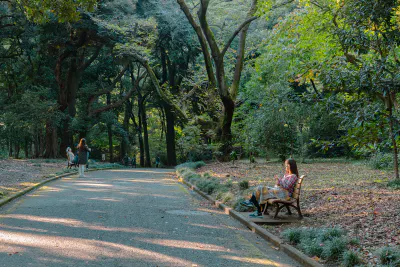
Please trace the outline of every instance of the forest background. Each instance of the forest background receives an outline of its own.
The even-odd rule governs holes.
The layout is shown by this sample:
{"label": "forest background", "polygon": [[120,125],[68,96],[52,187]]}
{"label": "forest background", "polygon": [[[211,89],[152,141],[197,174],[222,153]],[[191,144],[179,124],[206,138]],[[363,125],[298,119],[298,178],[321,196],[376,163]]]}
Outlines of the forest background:
{"label": "forest background", "polygon": [[393,167],[393,178],[399,179],[398,167],[399,117],[398,111],[399,67],[399,3],[395,1],[299,1],[275,2],[258,0],[209,1],[137,0],[96,1],[92,0],[54,2],[50,1],[7,1],[0,1],[0,150],[3,157],[49,158],[64,157],[66,146],[74,147],[81,137],[86,137],[93,150],[91,158],[100,159],[103,152],[110,162],[121,160],[125,154],[137,157],[141,166],[151,166],[158,155],[164,165],[173,166],[180,162],[212,159],[227,160],[233,157],[253,156],[266,158],[294,156],[300,160],[316,157],[343,157],[368,160],[376,167]]}

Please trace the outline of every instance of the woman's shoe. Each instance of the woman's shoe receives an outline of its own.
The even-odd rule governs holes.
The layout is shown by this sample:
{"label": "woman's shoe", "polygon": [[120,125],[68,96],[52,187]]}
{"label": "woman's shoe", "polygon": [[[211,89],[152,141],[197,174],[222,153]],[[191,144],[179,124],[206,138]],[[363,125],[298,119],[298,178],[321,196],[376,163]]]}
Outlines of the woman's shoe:
{"label": "woman's shoe", "polygon": [[247,200],[243,201],[240,203],[240,204],[247,207],[253,207],[254,205],[251,201]]}
{"label": "woman's shoe", "polygon": [[263,218],[263,214],[262,213],[258,213],[258,211],[254,211],[256,212],[250,214],[249,216],[253,218]]}

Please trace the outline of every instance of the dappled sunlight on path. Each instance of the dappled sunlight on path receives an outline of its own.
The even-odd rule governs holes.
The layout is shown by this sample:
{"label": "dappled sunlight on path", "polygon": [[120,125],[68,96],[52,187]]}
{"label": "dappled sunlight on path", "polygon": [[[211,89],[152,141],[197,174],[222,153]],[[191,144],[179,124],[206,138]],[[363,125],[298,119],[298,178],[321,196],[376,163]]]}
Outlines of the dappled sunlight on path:
{"label": "dappled sunlight on path", "polygon": [[245,228],[238,225],[221,211],[211,206],[200,205],[196,195],[179,185],[176,180],[166,176],[171,171],[145,169],[135,170],[126,169],[89,173],[86,178],[71,177],[54,182],[0,209],[0,266],[83,266],[248,266],[295,266],[274,251],[270,255],[262,249],[269,249],[268,244],[258,249],[252,243],[260,244],[260,240],[247,241],[249,237],[256,238],[253,234]]}

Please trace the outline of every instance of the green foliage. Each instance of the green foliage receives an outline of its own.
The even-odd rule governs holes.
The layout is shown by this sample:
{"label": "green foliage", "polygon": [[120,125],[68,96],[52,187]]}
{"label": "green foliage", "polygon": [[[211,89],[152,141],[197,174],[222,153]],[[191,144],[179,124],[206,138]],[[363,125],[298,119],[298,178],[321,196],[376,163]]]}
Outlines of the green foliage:
{"label": "green foliage", "polygon": [[189,125],[184,128],[181,132],[178,132],[178,136],[177,147],[181,154],[182,160],[192,161],[201,160],[211,159],[212,155],[212,152],[208,145],[204,144],[201,137],[201,130],[199,126]]}
{"label": "green foliage", "polygon": [[390,188],[397,189],[395,190],[400,190],[400,180],[398,179],[393,180],[389,181],[387,186]]}
{"label": "green foliage", "polygon": [[321,257],[325,259],[332,260],[338,259],[342,256],[346,249],[347,243],[346,239],[342,237],[334,237],[334,238],[326,240],[326,241],[323,246],[323,250],[321,254]]}
{"label": "green foliage", "polygon": [[378,151],[376,153],[372,155],[368,161],[368,164],[371,168],[376,169],[385,169],[392,168],[393,166],[393,154],[386,153]]}
{"label": "green foliage", "polygon": [[93,11],[97,3],[97,0],[65,0],[61,1],[41,0],[17,0],[24,7],[27,17],[32,20],[36,22],[41,23],[48,22],[54,15],[60,22],[77,21],[81,18],[81,10]]}
{"label": "green foliage", "polygon": [[229,179],[225,182],[224,186],[226,186],[228,188],[232,188],[233,187],[233,183],[231,179]]}
{"label": "green foliage", "polygon": [[387,265],[388,266],[399,267],[400,265],[400,251],[398,248],[386,246],[382,248],[377,251],[381,264]]}
{"label": "green foliage", "polygon": [[347,249],[348,242],[345,233],[342,229],[334,227],[335,228],[289,228],[282,232],[282,237],[289,242],[296,245],[308,255],[311,256],[316,256],[326,260],[332,261],[340,259],[344,254]]}
{"label": "green foliage", "polygon": [[290,228],[282,232],[282,237],[286,240],[292,244],[296,245],[300,243],[301,239],[302,232],[301,229],[297,228]]}
{"label": "green foliage", "polygon": [[249,181],[247,180],[243,180],[239,182],[239,187],[241,190],[245,190],[249,188]]}
{"label": "green foliage", "polygon": [[209,180],[202,180],[197,183],[196,182],[196,186],[202,191],[205,192],[210,195],[217,190],[220,185],[219,180],[216,178],[212,178]]}
{"label": "green foliage", "polygon": [[359,253],[355,252],[351,250],[347,250],[349,251],[345,251],[343,255],[343,266],[346,267],[351,267],[356,266],[362,263],[362,261],[360,257]]}
{"label": "green foliage", "polygon": [[234,162],[236,159],[237,161],[237,155],[236,151],[233,150],[230,154],[230,159]]}
{"label": "green foliage", "polygon": [[188,162],[181,164],[175,167],[177,168],[174,169],[178,170],[183,168],[196,169],[197,169],[201,167],[207,165],[202,161],[198,161],[196,162]]}

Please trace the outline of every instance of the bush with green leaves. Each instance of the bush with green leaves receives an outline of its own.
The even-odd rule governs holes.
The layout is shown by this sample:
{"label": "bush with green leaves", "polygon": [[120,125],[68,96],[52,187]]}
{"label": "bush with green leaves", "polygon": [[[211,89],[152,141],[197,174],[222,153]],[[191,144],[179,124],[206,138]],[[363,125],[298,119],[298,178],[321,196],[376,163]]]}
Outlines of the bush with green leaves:
{"label": "bush with green leaves", "polygon": [[388,187],[391,188],[398,190],[400,190],[400,180],[398,179],[394,180],[392,180],[388,182]]}
{"label": "bush with green leaves", "polygon": [[282,233],[282,237],[290,243],[294,245],[296,245],[300,243],[302,234],[302,230],[298,228],[289,228]]}
{"label": "bush with green leaves", "polygon": [[368,161],[368,164],[371,168],[376,169],[388,169],[393,167],[393,154],[389,153],[379,152],[377,152],[371,156]]}
{"label": "bush with green leaves", "polygon": [[400,249],[395,247],[393,247],[385,246],[377,251],[377,253],[381,263],[382,264],[386,266],[395,267],[400,267]]}
{"label": "bush with green leaves", "polygon": [[220,185],[220,184],[218,180],[218,179],[214,178],[205,180],[204,179],[197,182],[196,186],[202,191],[208,193],[206,194],[211,194],[217,190]]}
{"label": "bush with green leaves", "polygon": [[228,188],[232,188],[233,187],[233,183],[231,179],[229,179],[225,182],[224,186],[226,186]]}
{"label": "bush with green leaves", "polygon": [[360,257],[359,253],[356,252],[351,250],[347,250],[349,251],[345,251],[343,255],[343,263],[344,267],[351,267],[359,265],[363,262],[362,261]]}
{"label": "bush with green leaves", "polygon": [[249,182],[248,180],[244,180],[239,182],[239,187],[241,190],[245,190],[249,188]]}
{"label": "bush with green leaves", "polygon": [[[340,259],[344,260],[345,252],[347,251],[347,247],[349,243],[345,235],[345,231],[340,228],[335,227],[331,228],[289,228],[282,232],[283,239],[294,245],[298,246],[304,253],[310,256],[316,256],[328,261],[335,261]],[[350,256],[346,254],[346,260],[350,262]]]}
{"label": "bush with green leaves", "polygon": [[176,166],[175,169],[178,170],[182,168],[184,168],[197,169],[206,165],[204,161],[199,161],[195,162],[187,162]]}

